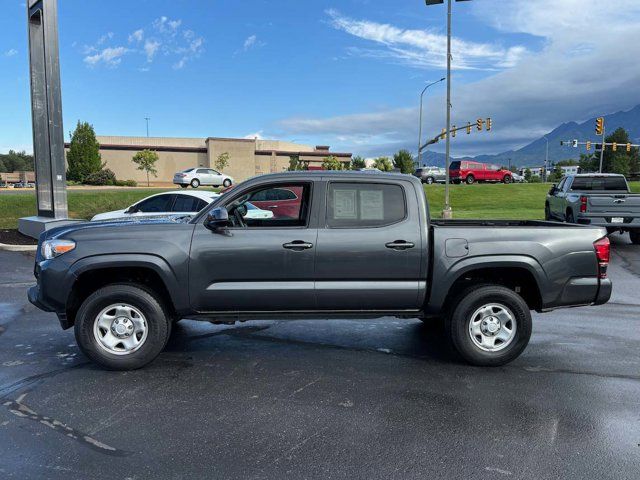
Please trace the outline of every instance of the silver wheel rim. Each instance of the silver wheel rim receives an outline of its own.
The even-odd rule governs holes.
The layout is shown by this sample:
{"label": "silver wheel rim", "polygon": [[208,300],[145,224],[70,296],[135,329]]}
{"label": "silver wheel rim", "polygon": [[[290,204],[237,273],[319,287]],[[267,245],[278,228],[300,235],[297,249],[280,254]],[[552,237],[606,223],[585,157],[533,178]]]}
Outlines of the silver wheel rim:
{"label": "silver wheel rim", "polygon": [[93,331],[96,342],[101,349],[111,354],[118,355],[127,355],[136,351],[142,347],[147,339],[148,329],[146,319],[142,313],[136,308],[128,304],[120,303],[107,306],[95,317]]}
{"label": "silver wheel rim", "polygon": [[498,352],[508,347],[513,341],[516,335],[517,327],[515,316],[511,310],[502,304],[495,303],[491,303],[482,306],[475,311],[471,317],[469,324],[469,334],[471,339],[475,346],[484,351],[491,352]]}

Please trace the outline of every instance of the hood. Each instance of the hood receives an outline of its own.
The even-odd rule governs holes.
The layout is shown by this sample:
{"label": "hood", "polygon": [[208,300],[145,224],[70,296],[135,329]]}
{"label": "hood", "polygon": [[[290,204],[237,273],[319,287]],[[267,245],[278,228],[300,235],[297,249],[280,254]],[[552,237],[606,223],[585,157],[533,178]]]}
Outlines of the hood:
{"label": "hood", "polygon": [[61,237],[70,233],[88,229],[101,228],[120,228],[130,226],[133,224],[140,224],[153,225],[164,224],[187,223],[192,219],[192,215],[165,215],[161,216],[151,216],[141,217],[119,218],[108,220],[87,221],[80,223],[76,223],[47,230],[40,235],[40,242],[46,239],[51,239]]}

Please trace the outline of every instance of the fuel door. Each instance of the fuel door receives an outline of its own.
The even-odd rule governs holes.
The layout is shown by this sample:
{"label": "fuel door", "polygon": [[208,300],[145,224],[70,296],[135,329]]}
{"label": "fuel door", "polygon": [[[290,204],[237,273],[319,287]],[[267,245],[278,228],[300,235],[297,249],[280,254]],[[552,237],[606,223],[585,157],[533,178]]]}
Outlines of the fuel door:
{"label": "fuel door", "polygon": [[458,258],[462,257],[467,256],[469,252],[469,248],[467,240],[462,238],[450,238],[445,241],[445,253],[447,257],[452,258]]}

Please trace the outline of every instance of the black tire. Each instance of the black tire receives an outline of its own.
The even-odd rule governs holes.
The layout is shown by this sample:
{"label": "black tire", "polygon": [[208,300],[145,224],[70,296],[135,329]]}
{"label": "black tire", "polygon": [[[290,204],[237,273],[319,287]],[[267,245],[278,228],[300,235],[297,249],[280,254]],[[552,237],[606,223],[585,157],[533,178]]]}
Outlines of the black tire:
{"label": "black tire", "polygon": [[629,233],[631,242],[636,245],[640,245],[640,231],[638,230],[630,230]]}
{"label": "black tire", "polygon": [[472,175],[467,175],[467,176],[465,180],[466,184],[471,185],[474,183],[475,183],[475,177]]}
{"label": "black tire", "polygon": [[545,220],[548,221],[552,220],[550,211],[550,207],[549,204],[545,204],[544,213],[545,211]]}
{"label": "black tire", "polygon": [[432,177],[427,177],[426,182],[426,183],[430,185],[434,183],[434,178]]}
{"label": "black tire", "polygon": [[512,183],[512,177],[509,175],[505,175],[503,179],[503,183],[505,184],[509,184]]}
{"label": "black tire", "polygon": [[[447,334],[456,350],[464,360],[473,365],[480,366],[501,366],[517,358],[527,346],[531,335],[532,323],[529,307],[520,295],[505,287],[497,285],[480,285],[468,289],[461,294],[452,305],[454,305],[447,319]],[[515,323],[515,331],[511,340],[498,351],[486,351],[475,344],[469,326],[475,312],[483,306],[483,305],[495,304],[503,306],[510,312]]]}
{"label": "black tire", "polygon": [[197,179],[192,179],[192,181],[190,183],[191,187],[195,189],[199,187],[200,185],[200,181]]}
{"label": "black tire", "polygon": [[231,180],[227,179],[225,179],[223,183],[223,185],[226,189],[227,188],[232,185],[232,184]]}
{"label": "black tire", "polygon": [[[164,348],[170,335],[172,319],[166,312],[155,294],[137,285],[129,284],[113,284],[99,289],[85,299],[77,313],[75,324],[75,335],[77,343],[81,350],[90,360],[107,369],[114,370],[131,370],[141,368],[154,360]],[[99,345],[94,332],[94,324],[100,312],[112,305],[122,303],[135,307],[145,316],[147,331],[147,337],[143,344],[136,350],[128,354],[120,355],[109,352]]]}
{"label": "black tire", "polygon": [[180,187],[183,188],[183,189],[188,187],[188,185],[184,184],[180,184]]}
{"label": "black tire", "polygon": [[567,210],[565,218],[566,223],[575,223],[575,220],[573,212],[571,210]]}

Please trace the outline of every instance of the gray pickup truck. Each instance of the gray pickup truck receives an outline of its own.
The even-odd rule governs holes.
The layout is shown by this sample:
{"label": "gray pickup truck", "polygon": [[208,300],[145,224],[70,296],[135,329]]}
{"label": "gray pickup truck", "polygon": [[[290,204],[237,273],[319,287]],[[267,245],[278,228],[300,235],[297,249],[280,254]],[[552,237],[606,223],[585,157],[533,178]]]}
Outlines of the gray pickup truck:
{"label": "gray pickup truck", "polygon": [[[474,365],[499,366],[516,358],[528,344],[532,328],[531,310],[542,312],[562,307],[602,304],[611,296],[612,285],[607,276],[610,246],[604,228],[536,221],[432,221],[421,182],[410,175],[349,172],[294,172],[255,177],[227,192],[194,217],[129,221],[92,222],[54,229],[42,234],[34,267],[37,284],[28,291],[30,301],[43,310],[56,313],[63,328],[74,327],[78,345],[90,359],[109,369],[134,369],[149,363],[165,348],[173,322],[186,318],[225,323],[255,319],[346,318],[374,318],[390,316],[445,322],[448,339],[463,358]],[[275,213],[270,219],[252,219],[245,216],[248,201]]]}
{"label": "gray pickup truck", "polygon": [[564,177],[558,185],[553,185],[547,195],[545,206],[545,219],[550,220],[557,220],[573,223],[606,227],[609,234],[616,231],[629,232],[631,241],[635,244],[640,244],[640,194],[634,194],[630,192],[629,186],[624,176],[617,174],[577,174]]}

